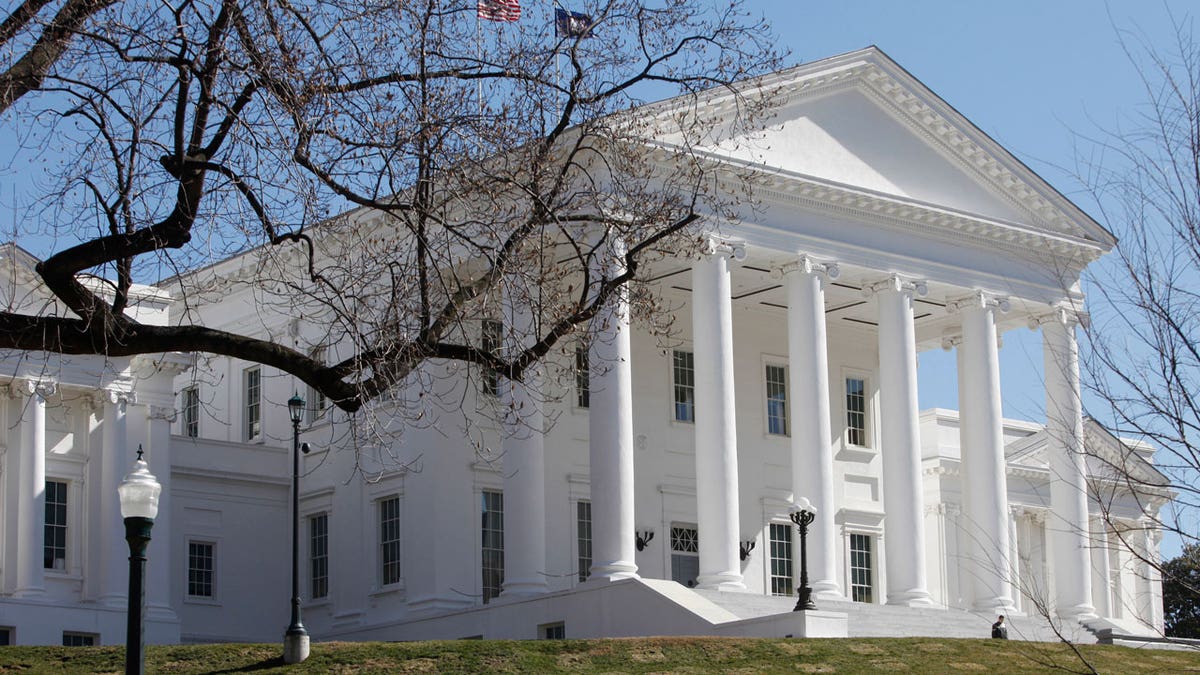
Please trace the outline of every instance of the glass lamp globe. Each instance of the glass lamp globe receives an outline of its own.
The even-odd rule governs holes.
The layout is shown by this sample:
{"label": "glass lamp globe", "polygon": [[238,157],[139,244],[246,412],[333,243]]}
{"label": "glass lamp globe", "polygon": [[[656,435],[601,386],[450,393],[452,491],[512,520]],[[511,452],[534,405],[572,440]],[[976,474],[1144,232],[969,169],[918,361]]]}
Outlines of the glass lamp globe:
{"label": "glass lamp globe", "polygon": [[793,502],[789,510],[794,513],[804,511],[811,513],[816,513],[816,509],[807,498],[801,497],[794,502]]}
{"label": "glass lamp globe", "polygon": [[124,479],[118,487],[120,510],[123,518],[137,517],[153,519],[157,516],[159,498],[162,486],[148,470],[148,465],[141,457],[141,451],[133,469]]}

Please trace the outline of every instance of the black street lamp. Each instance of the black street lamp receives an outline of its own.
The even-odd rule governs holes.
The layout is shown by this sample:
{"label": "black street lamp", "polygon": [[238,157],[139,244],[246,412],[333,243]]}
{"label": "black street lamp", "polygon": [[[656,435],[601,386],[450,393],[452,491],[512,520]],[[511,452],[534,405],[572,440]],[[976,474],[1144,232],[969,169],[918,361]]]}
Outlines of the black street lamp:
{"label": "black street lamp", "polygon": [[126,648],[126,673],[141,675],[144,671],[144,649],[143,618],[145,598],[144,588],[145,584],[146,552],[154,520],[157,514],[161,486],[148,470],[148,464],[142,459],[143,451],[139,445],[133,471],[129,473],[118,487],[120,510],[125,523],[126,538],[130,550]]}
{"label": "black street lamp", "polygon": [[800,564],[801,568],[800,585],[798,591],[798,601],[793,611],[812,610],[817,609],[812,597],[812,592],[809,584],[807,566],[807,551],[806,540],[809,527],[815,519],[816,511],[808,499],[802,497],[790,507],[790,519],[798,526],[800,538]]}
{"label": "black street lamp", "polygon": [[291,622],[285,633],[283,658],[286,664],[300,663],[307,659],[310,649],[309,636],[301,620],[301,603],[299,585],[299,523],[298,500],[299,462],[300,451],[299,430],[305,407],[305,401],[297,392],[287,403],[293,429],[292,513],[292,532],[291,573],[292,581]]}

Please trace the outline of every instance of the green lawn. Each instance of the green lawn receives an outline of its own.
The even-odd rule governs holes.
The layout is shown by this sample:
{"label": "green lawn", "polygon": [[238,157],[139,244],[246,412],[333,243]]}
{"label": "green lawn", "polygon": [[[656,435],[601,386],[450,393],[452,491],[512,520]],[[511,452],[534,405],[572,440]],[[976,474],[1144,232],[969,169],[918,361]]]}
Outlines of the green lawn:
{"label": "green lawn", "polygon": [[[457,673],[504,672],[658,673],[741,672],[861,673],[887,671],[908,671],[925,673],[998,672],[1089,672],[1068,645],[1008,641],[918,638],[896,639],[783,639],[649,638],[641,639],[541,641],[451,641],[395,643],[313,643],[312,656],[301,666],[285,667],[279,658],[280,645],[236,644],[148,647],[146,666],[149,673],[304,672],[375,673],[440,672]],[[0,647],[0,673],[115,673],[123,670],[123,648]],[[1200,653],[1088,645],[1079,647],[1084,659],[1102,673],[1151,673],[1200,671]]]}

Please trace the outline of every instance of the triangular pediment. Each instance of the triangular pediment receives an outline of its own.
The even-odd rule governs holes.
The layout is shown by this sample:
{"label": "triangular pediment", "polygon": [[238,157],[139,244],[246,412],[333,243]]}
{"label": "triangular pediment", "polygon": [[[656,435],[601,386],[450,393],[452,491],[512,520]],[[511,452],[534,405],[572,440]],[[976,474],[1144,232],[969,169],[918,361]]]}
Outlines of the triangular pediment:
{"label": "triangular pediment", "polygon": [[[1118,438],[1105,427],[1089,417],[1084,423],[1087,472],[1090,477],[1123,480],[1127,477],[1135,484],[1146,486],[1167,486],[1170,482],[1147,458],[1148,451],[1135,442]],[[1005,452],[1007,464],[1049,470],[1048,453],[1049,432],[1044,429],[1029,436],[1012,441],[1006,447]]]}
{"label": "triangular pediment", "polygon": [[[847,202],[838,190],[880,203],[873,207],[887,209],[886,201],[939,212],[953,218],[959,215],[1023,233],[1038,232],[1103,252],[1115,243],[1113,236],[1011,154],[877,48],[873,47],[799,66],[761,78],[757,84],[780,105],[758,128],[737,135],[723,132],[732,127],[716,124],[713,138],[698,148],[711,158],[724,159],[778,178],[774,188],[789,190],[787,183],[814,183],[843,203]],[[695,113],[697,117],[739,114],[737,96],[716,93]],[[692,118],[679,116],[685,101],[664,102],[651,111],[663,120]],[[683,137],[660,134],[656,140],[669,144]]]}

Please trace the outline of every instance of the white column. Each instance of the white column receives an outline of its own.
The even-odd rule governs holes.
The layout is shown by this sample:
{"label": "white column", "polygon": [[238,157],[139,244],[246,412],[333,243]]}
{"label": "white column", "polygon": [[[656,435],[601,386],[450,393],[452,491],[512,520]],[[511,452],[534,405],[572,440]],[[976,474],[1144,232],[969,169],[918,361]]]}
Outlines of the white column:
{"label": "white column", "polygon": [[152,538],[149,546],[146,590],[147,604],[147,618],[158,620],[173,620],[175,616],[171,604],[170,573],[173,565],[170,542],[172,514],[170,435],[170,426],[177,416],[173,407],[151,406],[149,410],[147,437],[144,447],[150,470],[162,487],[159,499],[159,507],[152,531]]}
{"label": "white column", "polygon": [[[589,451],[593,546],[593,555],[589,581],[613,581],[637,576],[634,523],[633,405],[628,290],[623,287],[591,321],[589,353]],[[608,259],[599,263],[596,270],[600,277],[611,278],[623,271],[624,245],[615,241],[607,253]]]}
{"label": "white column", "polygon": [[1021,590],[1023,581],[1019,563],[1022,552],[1019,546],[1019,520],[1023,512],[1023,508],[1010,505],[1008,522],[1009,540],[1009,572],[1011,576],[1012,611],[1021,611],[1022,599]]}
{"label": "white column", "polygon": [[733,356],[732,304],[729,258],[735,255],[744,258],[744,248],[710,240],[708,253],[692,265],[692,303],[695,376],[695,455],[699,550],[699,570],[697,586],[705,589],[744,590],[739,553],[739,502]]}
{"label": "white column", "polygon": [[54,393],[54,385],[25,380],[20,392],[27,399],[21,402],[19,478],[17,508],[18,525],[16,542],[17,550],[16,580],[14,597],[37,597],[45,594],[44,567],[45,482],[45,397]]}
{"label": "white column", "polygon": [[[523,381],[504,380],[503,404],[505,408],[503,451],[505,510],[505,571],[502,596],[532,595],[546,592],[546,524],[545,503],[543,410],[540,398],[541,386],[539,367],[535,365],[526,371]],[[528,337],[536,328],[536,316],[529,304],[533,299],[509,289],[504,298],[506,349],[510,357],[524,349]]]}
{"label": "white column", "polygon": [[881,445],[885,518],[885,543],[888,604],[926,606],[931,604],[926,584],[924,523],[918,409],[915,335],[912,293],[923,288],[893,275],[887,279],[869,286],[867,292],[876,295],[878,305],[879,381],[881,408]]}
{"label": "white column", "polygon": [[1107,520],[1102,517],[1091,518],[1091,527],[1093,546],[1091,555],[1096,584],[1093,585],[1095,608],[1097,615],[1101,617],[1112,617],[1112,609],[1110,553],[1107,531]]}
{"label": "white column", "polygon": [[[102,459],[102,481],[98,488],[100,492],[100,512],[92,522],[93,526],[101,528],[102,532],[117,533],[124,532],[117,489],[131,465],[126,428],[126,409],[132,397],[131,393],[109,390],[105,392],[101,453]],[[98,600],[105,605],[122,607],[127,604],[128,588],[128,549],[123,537],[110,536],[102,538],[102,550],[98,552],[101,560],[101,576],[98,587]]]}
{"label": "white column", "polygon": [[1082,412],[1077,345],[1074,331],[1079,318],[1073,311],[1059,309],[1051,314],[1038,319],[1043,334],[1048,446],[1047,451],[1050,474],[1051,512],[1047,525],[1052,570],[1055,578],[1057,615],[1066,618],[1085,619],[1095,617],[1091,601],[1091,575],[1089,571],[1088,512],[1085,473]]}
{"label": "white column", "polygon": [[971,561],[974,592],[971,605],[974,610],[1005,614],[1013,609],[1009,557],[1009,517],[1003,434],[1003,426],[995,311],[1007,309],[1007,301],[992,297],[982,292],[976,292],[948,304],[948,309],[961,315],[963,338],[959,350],[960,447],[962,471],[962,488],[968,535],[972,541]]}
{"label": "white column", "polygon": [[788,328],[790,389],[789,430],[791,437],[791,452],[793,499],[805,497],[815,506],[817,515],[808,535],[808,568],[813,592],[820,597],[840,598],[836,560],[837,535],[834,522],[833,460],[823,273],[836,278],[837,266],[817,263],[805,255],[797,263],[784,269],[788,299]]}

